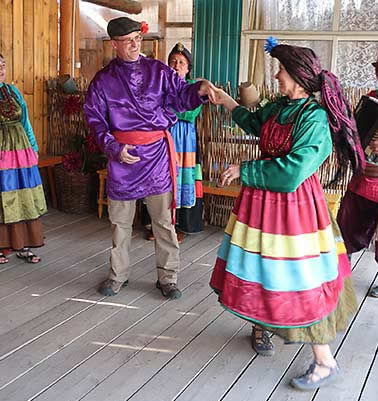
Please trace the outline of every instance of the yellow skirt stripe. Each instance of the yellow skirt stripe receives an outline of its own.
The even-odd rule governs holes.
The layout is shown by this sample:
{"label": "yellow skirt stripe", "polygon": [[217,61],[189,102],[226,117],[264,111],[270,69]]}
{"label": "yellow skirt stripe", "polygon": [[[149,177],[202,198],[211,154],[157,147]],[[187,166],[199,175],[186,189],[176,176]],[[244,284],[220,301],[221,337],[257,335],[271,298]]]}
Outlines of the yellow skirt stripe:
{"label": "yellow skirt stripe", "polygon": [[330,252],[336,247],[331,225],[327,226],[324,230],[319,230],[318,232],[295,235],[286,235],[265,233],[258,229],[252,228],[247,225],[236,220],[236,217],[233,213],[226,228],[226,233],[231,236],[231,243],[243,249],[248,252],[259,253],[263,256],[274,258],[302,258]]}

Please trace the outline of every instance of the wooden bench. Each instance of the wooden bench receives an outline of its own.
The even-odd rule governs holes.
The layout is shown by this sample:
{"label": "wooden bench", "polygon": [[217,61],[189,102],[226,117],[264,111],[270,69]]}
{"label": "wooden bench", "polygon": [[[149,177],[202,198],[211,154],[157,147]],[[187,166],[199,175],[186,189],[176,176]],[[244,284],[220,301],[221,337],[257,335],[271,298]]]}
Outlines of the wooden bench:
{"label": "wooden bench", "polygon": [[[210,195],[223,196],[233,197],[236,198],[239,194],[241,186],[239,185],[231,185],[227,187],[217,187],[215,183],[207,181],[203,181],[203,192]],[[325,193],[325,196],[333,217],[336,218],[341,198],[341,194]]]}
{"label": "wooden bench", "polygon": [[40,169],[43,168],[47,168],[48,180],[50,193],[51,195],[51,199],[53,208],[57,208],[57,202],[54,171],[54,166],[59,164],[62,163],[62,156],[42,155],[40,155],[39,158],[38,162],[38,166]]}
{"label": "wooden bench", "polygon": [[[218,187],[213,183],[205,181],[203,183],[203,192],[209,194],[223,196],[237,197],[239,193],[240,189],[240,185],[232,185],[228,187]],[[99,189],[98,202],[97,200],[98,206],[98,217],[102,219],[103,213],[103,209],[104,205],[107,205],[107,201],[105,197],[105,184],[107,176],[107,169],[103,169],[97,171],[99,178]]]}
{"label": "wooden bench", "polygon": [[239,194],[241,186],[239,185],[231,185],[226,187],[220,187],[216,186],[216,183],[207,181],[203,181],[203,192],[207,194],[221,196],[233,197],[236,198]]}
{"label": "wooden bench", "polygon": [[[219,187],[213,182],[203,181],[203,193],[211,195],[231,197],[236,198],[240,191],[241,185],[231,185],[227,187]],[[97,173],[99,176],[99,185],[98,208],[98,217],[101,218],[103,214],[103,206],[108,204],[105,198],[105,181],[107,177],[107,168],[102,170],[98,170]],[[336,218],[339,206],[341,195],[337,194],[326,193],[325,196],[328,203],[331,211],[334,217]]]}

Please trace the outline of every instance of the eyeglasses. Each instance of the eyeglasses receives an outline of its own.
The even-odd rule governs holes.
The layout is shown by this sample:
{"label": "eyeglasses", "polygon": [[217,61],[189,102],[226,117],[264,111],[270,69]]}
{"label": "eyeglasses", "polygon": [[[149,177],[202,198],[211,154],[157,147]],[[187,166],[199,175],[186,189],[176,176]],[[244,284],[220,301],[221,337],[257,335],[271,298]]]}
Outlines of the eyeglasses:
{"label": "eyeglasses", "polygon": [[113,38],[112,40],[119,42],[125,43],[127,44],[131,44],[132,42],[139,43],[141,42],[143,37],[141,36],[143,35],[139,34],[131,38],[117,39]]}
{"label": "eyeglasses", "polygon": [[6,68],[6,64],[4,63],[0,63],[0,70],[5,70]]}

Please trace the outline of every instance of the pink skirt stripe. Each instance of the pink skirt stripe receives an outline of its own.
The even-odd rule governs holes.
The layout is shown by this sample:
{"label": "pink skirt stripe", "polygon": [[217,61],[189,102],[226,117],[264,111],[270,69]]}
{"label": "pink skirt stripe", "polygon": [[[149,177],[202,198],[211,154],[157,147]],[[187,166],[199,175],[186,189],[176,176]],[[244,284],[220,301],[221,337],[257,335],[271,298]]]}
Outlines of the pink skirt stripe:
{"label": "pink skirt stripe", "polygon": [[313,233],[326,228],[330,223],[327,205],[317,175],[315,174],[302,183],[296,191],[291,193],[281,193],[258,189],[251,187],[242,187],[241,191],[234,205],[233,211],[237,216],[237,220],[249,226],[249,227],[258,229],[265,233],[288,235],[298,235],[306,233]]}
{"label": "pink skirt stripe", "polygon": [[324,283],[318,288],[304,291],[290,292],[271,291],[264,289],[262,285],[242,280],[233,275],[225,270],[225,261],[218,257],[210,283],[211,287],[220,294],[219,302],[226,308],[249,320],[260,322],[277,327],[301,327],[310,325],[326,317],[336,308],[340,292],[343,288],[344,279],[351,275],[350,265],[346,253],[338,255],[338,276],[335,280]]}
{"label": "pink skirt stripe", "polygon": [[18,150],[6,151],[2,151],[1,153],[0,166],[0,170],[14,169],[23,168],[28,168],[34,166],[38,164],[38,160],[35,152],[30,146],[30,148]]}

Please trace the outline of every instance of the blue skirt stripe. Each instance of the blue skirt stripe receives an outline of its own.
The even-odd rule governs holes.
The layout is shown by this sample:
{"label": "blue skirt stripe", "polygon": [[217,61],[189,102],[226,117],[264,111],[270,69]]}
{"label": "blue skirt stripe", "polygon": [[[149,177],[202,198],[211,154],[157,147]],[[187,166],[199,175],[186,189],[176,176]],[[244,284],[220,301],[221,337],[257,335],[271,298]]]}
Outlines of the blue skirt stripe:
{"label": "blue skirt stripe", "polygon": [[41,178],[37,165],[32,167],[15,169],[3,170],[0,171],[0,191],[3,192],[12,191],[21,189],[32,188],[36,187],[42,184]]}
{"label": "blue skirt stripe", "polygon": [[196,202],[194,187],[191,185],[178,185],[177,198],[177,207],[191,207],[195,205],[195,200]]}
{"label": "blue skirt stripe", "polygon": [[186,121],[178,120],[176,124],[175,124],[170,128],[170,132],[175,144],[176,152],[196,152],[196,133],[194,124]]}
{"label": "blue skirt stripe", "polygon": [[338,258],[336,248],[328,253],[323,253],[317,256],[295,260],[270,259],[262,257],[258,254],[247,252],[241,248],[230,243],[230,236],[225,234],[224,239],[218,253],[218,257],[227,261],[226,270],[240,279],[250,282],[261,284],[266,289],[272,291],[300,291],[309,290],[320,287],[323,283],[337,279],[338,274],[337,263]]}

